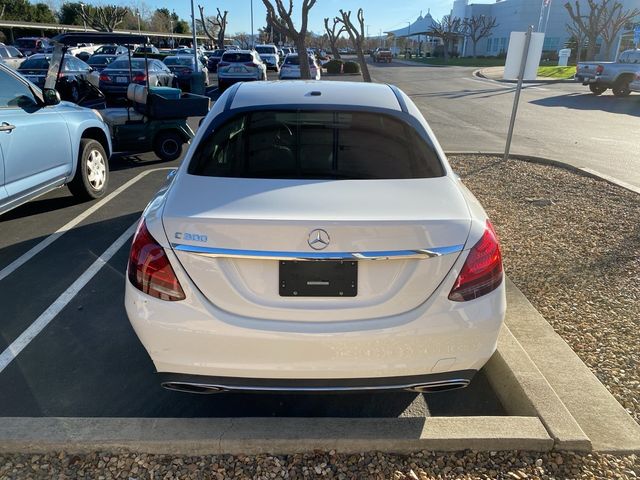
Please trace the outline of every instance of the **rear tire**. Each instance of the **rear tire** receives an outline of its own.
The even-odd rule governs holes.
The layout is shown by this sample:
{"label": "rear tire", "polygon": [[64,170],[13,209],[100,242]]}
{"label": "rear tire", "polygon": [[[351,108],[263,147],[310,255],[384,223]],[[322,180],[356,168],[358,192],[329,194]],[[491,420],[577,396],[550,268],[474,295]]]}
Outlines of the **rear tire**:
{"label": "rear tire", "polygon": [[68,187],[72,194],[81,200],[90,200],[103,197],[107,190],[109,175],[108,158],[104,148],[97,140],[82,138],[80,144],[80,151],[75,175]]}
{"label": "rear tire", "polygon": [[157,134],[154,140],[154,152],[161,161],[172,161],[177,159],[181,156],[184,142],[182,137],[175,131],[169,130],[162,131]]}
{"label": "rear tire", "polygon": [[618,97],[624,97],[628,96],[631,92],[630,87],[630,81],[622,79],[616,82],[612,88],[613,94]]}
{"label": "rear tire", "polygon": [[607,90],[607,88],[601,85],[595,84],[591,84],[590,83],[589,88],[591,92],[592,93],[597,96],[602,94],[603,93]]}

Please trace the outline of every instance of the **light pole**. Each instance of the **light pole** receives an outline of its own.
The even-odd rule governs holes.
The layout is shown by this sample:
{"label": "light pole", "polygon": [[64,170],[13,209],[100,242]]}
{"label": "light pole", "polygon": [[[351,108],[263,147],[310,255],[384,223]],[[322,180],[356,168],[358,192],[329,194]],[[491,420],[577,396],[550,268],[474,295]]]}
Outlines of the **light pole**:
{"label": "light pole", "polygon": [[406,45],[405,58],[406,59],[408,55],[408,52],[411,40],[411,35],[410,31],[411,23],[412,22],[408,21],[408,33]]}
{"label": "light pole", "polygon": [[141,31],[141,27],[140,12],[137,8],[136,10],[136,14],[138,27],[138,32],[140,35]]}
{"label": "light pole", "polygon": [[254,26],[253,7],[253,0],[250,0],[250,6],[251,26],[251,41],[252,49],[255,45],[254,36]]}
{"label": "light pole", "polygon": [[83,21],[84,29],[85,33],[87,31],[87,27],[85,13],[84,9],[85,5],[85,4],[81,2],[80,5],[82,12]]}
{"label": "light pole", "polygon": [[197,46],[196,23],[194,9],[194,2],[195,1],[191,0],[191,5],[192,27],[192,39],[194,54],[195,71],[198,72],[200,71],[199,66],[199,62]]}

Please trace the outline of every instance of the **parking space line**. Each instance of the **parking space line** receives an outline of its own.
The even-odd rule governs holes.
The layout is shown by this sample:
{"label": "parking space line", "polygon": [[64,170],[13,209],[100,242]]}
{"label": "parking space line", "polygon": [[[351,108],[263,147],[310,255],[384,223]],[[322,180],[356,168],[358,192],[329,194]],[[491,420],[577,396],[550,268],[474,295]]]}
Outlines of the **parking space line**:
{"label": "parking space line", "polygon": [[32,324],[0,354],[0,374],[35,337],[51,322],[100,270],[127,241],[134,233],[139,221],[136,221],[110,246],[94,261],[92,265],[65,290]]}
{"label": "parking space line", "polygon": [[0,271],[0,282],[8,276],[62,236],[112,200],[121,193],[149,174],[158,171],[167,170],[171,170],[176,167],[160,167],[142,172],[122,185],[107,196],[64,225],[8,265]]}

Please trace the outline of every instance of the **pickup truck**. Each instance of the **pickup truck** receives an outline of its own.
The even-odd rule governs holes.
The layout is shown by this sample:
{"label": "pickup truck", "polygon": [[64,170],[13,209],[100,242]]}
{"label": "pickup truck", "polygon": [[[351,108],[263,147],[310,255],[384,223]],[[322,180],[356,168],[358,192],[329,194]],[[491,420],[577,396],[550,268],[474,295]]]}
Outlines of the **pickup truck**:
{"label": "pickup truck", "polygon": [[623,51],[616,62],[581,62],[577,64],[575,79],[576,81],[588,86],[594,95],[599,95],[611,88],[615,96],[622,97],[629,95],[631,91],[629,84],[634,80],[636,73],[640,71],[640,49]]}
{"label": "pickup truck", "polygon": [[381,48],[376,48],[372,53],[373,63],[384,62],[391,63],[393,56],[389,49]]}

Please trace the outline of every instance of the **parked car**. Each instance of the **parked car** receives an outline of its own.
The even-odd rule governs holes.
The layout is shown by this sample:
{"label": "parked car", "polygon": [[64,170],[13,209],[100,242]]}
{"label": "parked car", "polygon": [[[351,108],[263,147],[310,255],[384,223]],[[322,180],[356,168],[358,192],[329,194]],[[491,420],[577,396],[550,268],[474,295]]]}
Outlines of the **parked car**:
{"label": "parked car", "polygon": [[631,94],[630,84],[635,78],[636,73],[640,71],[640,49],[626,50],[619,55],[617,62],[581,62],[577,64],[575,79],[576,81],[589,86],[591,92],[596,95],[604,93],[607,89],[611,88],[615,96],[623,97]]}
{"label": "parked car", "polygon": [[128,55],[128,49],[126,46],[116,45],[103,45],[98,47],[94,53],[94,55],[113,55],[117,56],[122,55]]}
{"label": "parked car", "polygon": [[208,57],[207,62],[207,70],[212,73],[217,72],[217,67],[222,57],[226,50],[222,49],[217,49],[211,53]]}
{"label": "parked car", "polygon": [[223,391],[343,391],[404,389],[425,392],[464,387],[493,354],[505,313],[505,288],[499,243],[493,228],[480,204],[452,171],[428,125],[411,99],[395,87],[370,82],[300,82],[246,83],[222,95],[204,121],[190,151],[171,181],[149,204],[134,235],[128,265],[124,304],[130,321],[154,363],[163,387],[186,392],[211,393]]}
{"label": "parked car", "polygon": [[28,56],[38,53],[48,53],[53,49],[49,42],[49,39],[45,37],[24,37],[16,40],[14,45],[23,55]]}
{"label": "parked car", "polygon": [[[130,67],[128,58],[122,57],[114,61],[105,68],[101,73],[99,79],[99,89],[109,98],[113,98],[121,99],[126,97],[127,90],[129,83],[134,83],[144,85],[147,81],[147,76],[144,58],[131,58],[131,75],[129,68]],[[174,86],[176,82],[175,76],[165,64],[156,59],[147,59],[148,63],[149,83],[150,86]]]}
{"label": "parked car", "polygon": [[10,46],[0,45],[0,59],[7,65],[17,70],[21,64],[25,59],[25,57],[17,48]]}
{"label": "parked car", "polygon": [[387,48],[377,48],[371,52],[371,56],[374,63],[381,63],[379,62],[391,63],[393,58],[391,50]]}
{"label": "parked car", "polygon": [[231,85],[238,82],[267,80],[267,67],[261,60],[257,52],[253,50],[231,50],[224,53],[218,65],[217,73],[219,90],[223,91]]}
{"label": "parked car", "polygon": [[[185,56],[189,55],[193,57],[194,55],[194,49],[192,48],[183,48],[177,50],[172,54],[174,55]],[[202,67],[206,67],[207,63],[207,58],[205,54],[199,49],[198,50],[198,58],[200,62]]]}
{"label": "parked car", "polygon": [[114,61],[120,57],[120,55],[110,54],[94,54],[88,60],[87,64],[92,67],[95,71],[100,72]]}
{"label": "parked car", "polygon": [[634,78],[634,80],[630,83],[629,87],[632,92],[640,93],[640,71],[639,71]]}
{"label": "parked car", "polygon": [[5,166],[0,171],[0,214],[60,186],[67,185],[72,193],[82,199],[101,198],[107,190],[109,176],[108,161],[111,151],[108,128],[95,111],[61,101],[55,91],[42,92],[38,87],[10,68],[0,65],[0,165]]}
{"label": "parked car", "polygon": [[256,45],[255,48],[256,52],[260,55],[260,59],[266,64],[267,68],[279,72],[280,59],[276,45]]}
{"label": "parked car", "polygon": [[[300,63],[298,54],[287,54],[280,70],[279,77],[281,80],[288,79],[301,79]],[[318,64],[314,56],[309,55],[308,60],[310,68],[311,78],[317,80],[321,80],[321,68]]]}
{"label": "parked car", "polygon": [[[193,56],[185,55],[177,55],[175,56],[169,56],[164,59],[164,63],[176,77],[179,87],[184,90],[190,90],[192,76],[196,70],[195,60]],[[201,70],[205,77],[205,86],[209,86],[209,79],[207,69],[201,69]]]}
{"label": "parked car", "polygon": [[138,46],[133,53],[140,54],[146,53],[151,54],[158,54],[160,53],[158,49],[158,48],[153,45],[140,45],[142,46]]}
{"label": "parked car", "polygon": [[[91,86],[97,87],[95,77],[91,77],[92,67],[74,56],[65,56],[60,73],[59,72],[56,87],[62,99],[75,103],[79,103],[83,99],[94,94],[94,90]],[[35,54],[26,59],[20,66],[18,71],[26,77],[30,81],[42,89],[44,86],[49,66],[51,55],[47,54]]]}

